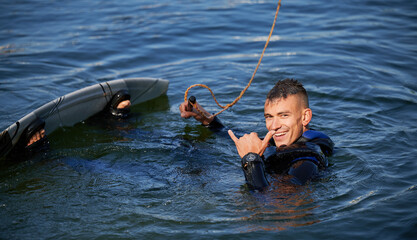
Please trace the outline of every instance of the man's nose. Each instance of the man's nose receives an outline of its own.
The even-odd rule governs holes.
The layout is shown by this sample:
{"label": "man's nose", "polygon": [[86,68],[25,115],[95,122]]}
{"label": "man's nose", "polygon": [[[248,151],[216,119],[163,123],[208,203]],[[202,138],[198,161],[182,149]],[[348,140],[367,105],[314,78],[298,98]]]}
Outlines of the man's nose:
{"label": "man's nose", "polygon": [[280,129],[282,125],[279,119],[278,118],[274,118],[271,126],[272,129],[270,130],[276,130]]}

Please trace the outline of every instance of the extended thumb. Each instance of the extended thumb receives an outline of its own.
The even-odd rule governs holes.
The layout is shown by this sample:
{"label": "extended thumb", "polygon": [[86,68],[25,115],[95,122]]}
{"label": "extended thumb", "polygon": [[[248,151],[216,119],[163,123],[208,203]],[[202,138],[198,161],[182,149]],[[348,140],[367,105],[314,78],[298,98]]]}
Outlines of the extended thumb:
{"label": "extended thumb", "polygon": [[275,133],[277,131],[269,131],[266,135],[262,142],[262,146],[260,152],[258,153],[261,157],[268,146],[268,144],[270,140]]}

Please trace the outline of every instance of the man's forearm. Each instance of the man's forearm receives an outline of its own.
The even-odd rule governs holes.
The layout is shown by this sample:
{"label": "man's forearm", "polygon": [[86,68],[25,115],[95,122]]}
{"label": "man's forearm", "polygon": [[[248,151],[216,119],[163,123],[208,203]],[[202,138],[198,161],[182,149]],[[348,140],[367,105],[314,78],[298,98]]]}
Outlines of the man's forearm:
{"label": "man's forearm", "polygon": [[258,154],[254,153],[247,153],[242,159],[242,167],[245,177],[247,184],[252,188],[259,190],[261,190],[268,186],[269,186],[269,184],[266,178],[264,170],[264,166],[263,162],[261,158]]}

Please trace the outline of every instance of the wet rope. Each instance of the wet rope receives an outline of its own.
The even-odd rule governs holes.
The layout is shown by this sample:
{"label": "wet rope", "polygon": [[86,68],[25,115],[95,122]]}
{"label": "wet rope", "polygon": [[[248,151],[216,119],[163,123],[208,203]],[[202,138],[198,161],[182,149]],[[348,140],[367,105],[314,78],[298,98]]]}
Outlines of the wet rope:
{"label": "wet rope", "polygon": [[203,116],[210,119],[213,118],[226,110],[231,107],[239,101],[242,97],[251,84],[255,76],[260,65],[265,52],[268,45],[274,29],[278,14],[281,4],[281,0],[279,0],[276,11],[273,23],[268,37],[257,65],[253,73],[251,78],[246,87],[242,90],[240,94],[234,101],[230,103],[225,106],[222,106],[217,100],[213,92],[207,85],[201,84],[196,84],[189,86],[185,92],[184,99],[184,101],[187,101],[188,97],[188,93],[190,89],[198,86],[201,87],[205,88],[209,90],[213,98],[216,103],[222,110],[210,116],[205,115],[196,105],[195,103],[189,101],[189,105],[190,104]]}

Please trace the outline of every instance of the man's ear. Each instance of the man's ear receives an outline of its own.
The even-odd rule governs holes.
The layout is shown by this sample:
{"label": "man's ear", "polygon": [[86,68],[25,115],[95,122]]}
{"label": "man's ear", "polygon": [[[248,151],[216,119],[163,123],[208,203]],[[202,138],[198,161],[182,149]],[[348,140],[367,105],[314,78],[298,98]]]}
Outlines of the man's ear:
{"label": "man's ear", "polygon": [[305,128],[308,125],[312,118],[312,110],[309,108],[307,108],[303,110],[302,123]]}

